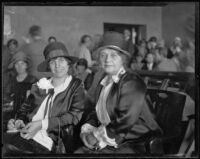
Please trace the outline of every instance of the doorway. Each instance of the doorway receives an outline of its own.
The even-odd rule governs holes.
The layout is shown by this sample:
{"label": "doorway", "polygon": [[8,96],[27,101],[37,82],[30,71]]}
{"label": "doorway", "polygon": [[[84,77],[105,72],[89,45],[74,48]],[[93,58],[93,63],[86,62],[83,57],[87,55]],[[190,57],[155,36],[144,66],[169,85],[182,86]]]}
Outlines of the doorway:
{"label": "doorway", "polygon": [[125,29],[129,30],[131,34],[133,44],[138,44],[139,41],[143,39],[146,39],[146,25],[132,24],[128,24],[112,23],[104,23],[104,33],[108,31],[114,31],[118,32],[123,33]]}

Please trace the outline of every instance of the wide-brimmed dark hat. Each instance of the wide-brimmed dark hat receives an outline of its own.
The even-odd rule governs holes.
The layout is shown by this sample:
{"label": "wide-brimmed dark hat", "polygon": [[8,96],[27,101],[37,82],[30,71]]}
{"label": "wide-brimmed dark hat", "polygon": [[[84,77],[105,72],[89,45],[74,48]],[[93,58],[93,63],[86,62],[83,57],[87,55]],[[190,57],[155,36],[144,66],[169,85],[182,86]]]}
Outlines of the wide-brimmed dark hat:
{"label": "wide-brimmed dark hat", "polygon": [[51,43],[46,46],[44,50],[43,54],[45,58],[45,61],[44,61],[38,65],[38,68],[37,68],[39,72],[47,72],[49,71],[48,66],[48,62],[52,59],[58,57],[66,57],[72,64],[76,62],[78,59],[78,58],[73,56],[69,56],[68,50],[67,49],[63,43],[59,42],[53,42],[55,43]]}
{"label": "wide-brimmed dark hat", "polygon": [[100,47],[97,50],[98,53],[102,50],[106,48],[110,48],[118,51],[123,54],[128,56],[129,57],[131,56],[129,52],[127,50],[127,44],[124,38],[124,35],[120,33],[116,32],[113,32],[109,31],[111,32],[106,32],[103,36],[103,40]]}
{"label": "wide-brimmed dark hat", "polygon": [[31,64],[31,60],[29,56],[23,52],[21,51],[17,51],[19,52],[16,52],[13,56],[9,65],[8,64],[8,69],[12,69],[13,68],[15,63],[18,61],[25,61],[28,65],[29,68]]}

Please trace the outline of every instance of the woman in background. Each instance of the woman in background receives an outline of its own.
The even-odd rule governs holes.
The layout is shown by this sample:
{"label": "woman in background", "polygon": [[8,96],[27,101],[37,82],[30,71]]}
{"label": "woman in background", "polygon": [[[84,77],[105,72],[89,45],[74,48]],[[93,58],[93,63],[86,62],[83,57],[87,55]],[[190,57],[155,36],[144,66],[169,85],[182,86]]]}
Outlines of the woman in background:
{"label": "woman in background", "polygon": [[24,102],[26,98],[27,98],[29,94],[33,83],[34,83],[37,81],[36,77],[32,76],[29,72],[29,68],[31,67],[31,60],[24,52],[18,51],[20,52],[15,53],[12,59],[11,58],[11,62],[8,66],[8,69],[14,69],[15,73],[16,71],[16,76],[12,77],[8,83],[8,84],[5,91],[5,98],[7,98],[7,100],[12,100],[13,102],[13,106],[14,110],[12,114],[12,116],[13,118],[19,108]]}
{"label": "woman in background", "polygon": [[4,45],[2,48],[2,66],[3,88],[3,92],[5,92],[5,87],[6,89],[5,85],[6,86],[10,83],[7,83],[11,80],[10,79],[16,76],[15,71],[11,70],[8,69],[8,66],[11,61],[11,60],[14,55],[18,50],[18,41],[15,39],[10,39],[7,43],[7,45]]}
{"label": "woman in background", "polygon": [[134,56],[132,61],[131,64],[131,68],[133,71],[140,70],[141,70],[144,64],[143,61],[143,56],[137,53],[136,54],[135,58]]}
{"label": "woman in background", "polygon": [[48,43],[56,42],[57,41],[56,37],[52,36],[51,35],[48,39]]}
{"label": "woman in background", "polygon": [[152,53],[148,53],[146,56],[144,62],[145,60],[143,67],[142,65],[142,70],[145,70],[152,71],[155,66],[154,59],[154,55]]}
{"label": "woman in background", "polygon": [[93,81],[93,74],[89,71],[87,70],[88,66],[87,60],[82,58],[80,59],[79,59],[76,65],[76,77],[82,80],[83,81],[85,90],[86,90],[87,92],[90,87]]}
{"label": "woman in background", "polygon": [[92,60],[92,56],[90,50],[92,46],[92,37],[89,35],[84,35],[81,37],[80,44],[78,51],[78,54],[79,58],[83,58],[87,60],[88,64],[88,67],[90,67],[96,62]]}

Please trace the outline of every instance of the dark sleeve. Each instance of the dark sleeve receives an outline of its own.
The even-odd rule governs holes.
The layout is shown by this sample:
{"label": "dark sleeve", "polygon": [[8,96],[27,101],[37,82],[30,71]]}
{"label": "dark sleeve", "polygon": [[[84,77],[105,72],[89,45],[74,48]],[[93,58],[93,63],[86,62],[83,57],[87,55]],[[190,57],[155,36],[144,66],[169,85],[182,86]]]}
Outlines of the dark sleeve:
{"label": "dark sleeve", "polygon": [[31,88],[30,94],[23,104],[21,105],[19,110],[17,111],[16,118],[19,119],[23,120],[24,122],[28,122],[30,118],[29,115],[33,113],[34,112],[36,112],[33,110],[37,110],[37,108],[43,100],[45,98],[46,94],[44,93],[39,93],[39,90],[37,86],[35,85],[37,84],[33,84]]}
{"label": "dark sleeve", "polygon": [[169,58],[169,59],[173,57],[173,53],[169,47],[167,50],[167,58]]}
{"label": "dark sleeve", "polygon": [[39,80],[35,77],[36,76],[30,75],[30,76],[30,83],[34,84],[35,83]]}
{"label": "dark sleeve", "polygon": [[94,108],[88,115],[88,116],[85,121],[85,123],[87,123],[95,127],[98,127],[100,124],[97,117],[96,111]]}
{"label": "dark sleeve", "polygon": [[13,98],[11,96],[13,92],[14,94],[13,89],[14,91],[13,84],[14,83],[13,79],[8,79],[10,78],[6,79],[9,81],[5,81],[6,85],[4,88],[4,99],[8,100],[7,99],[9,100],[10,99]]}
{"label": "dark sleeve", "polygon": [[89,73],[91,74],[88,74],[88,75],[84,82],[85,88],[87,90],[91,87],[93,80],[93,74]]}
{"label": "dark sleeve", "polygon": [[78,87],[76,88],[73,96],[72,97],[71,106],[69,107],[70,109],[64,114],[60,116],[54,117],[48,119],[48,131],[54,130],[52,131],[58,131],[59,125],[59,121],[61,127],[68,125],[77,125],[81,119],[84,109],[84,103],[85,95],[83,85],[80,83]]}
{"label": "dark sleeve", "polygon": [[33,100],[34,102],[34,96],[31,94],[30,94],[26,101],[21,105],[19,110],[17,111],[16,118],[19,119],[23,120],[24,122],[28,122],[29,120],[27,116],[27,115],[33,111],[36,106],[35,107]]}
{"label": "dark sleeve", "polygon": [[119,99],[119,103],[117,106],[115,111],[116,115],[116,119],[112,120],[110,124],[106,127],[108,137],[113,138],[115,138],[117,143],[119,143],[123,141],[123,138],[133,126],[137,121],[144,105],[145,94],[146,88],[145,84],[142,82],[133,81],[129,81],[123,84],[122,85],[122,86]]}

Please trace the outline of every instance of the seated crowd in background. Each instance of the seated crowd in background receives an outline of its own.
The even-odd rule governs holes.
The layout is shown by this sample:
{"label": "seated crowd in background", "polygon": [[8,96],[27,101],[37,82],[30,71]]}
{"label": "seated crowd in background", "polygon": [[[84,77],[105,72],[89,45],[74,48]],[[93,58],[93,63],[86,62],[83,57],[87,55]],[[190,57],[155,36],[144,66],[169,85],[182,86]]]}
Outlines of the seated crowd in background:
{"label": "seated crowd in background", "polygon": [[[176,37],[171,47],[167,48],[163,39],[159,41],[156,37],[151,37],[147,42],[144,38],[137,44],[132,45],[128,30],[124,31],[124,35],[116,32],[112,32],[94,36],[86,35],[82,36],[76,51],[76,57],[70,56],[64,44],[60,42],[56,37],[50,36],[46,42],[42,37],[42,31],[40,26],[34,25],[29,30],[30,39],[26,43],[19,46],[17,40],[12,39],[7,42],[7,46],[3,47],[3,87],[3,98],[5,102],[13,101],[13,109],[11,118],[8,122],[8,129],[11,130],[18,128],[22,129],[19,134],[5,143],[10,143],[3,148],[6,153],[14,153],[17,147],[19,153],[27,152],[40,153],[55,153],[58,142],[59,127],[63,127],[69,125],[75,126],[79,124],[86,107],[91,103],[91,112],[87,115],[80,128],[80,135],[84,146],[77,150],[76,153],[132,153],[139,152],[139,150],[130,148],[130,144],[125,141],[139,138],[150,131],[159,130],[161,134],[162,132],[150,111],[144,98],[146,90],[146,86],[142,79],[137,75],[131,76],[134,71],[145,70],[151,71],[194,72],[194,45],[191,41],[184,48],[180,38]],[[47,78],[47,85],[43,84],[39,86],[43,78]],[[47,92],[43,89],[50,89]],[[85,100],[91,101],[89,103]]]}

